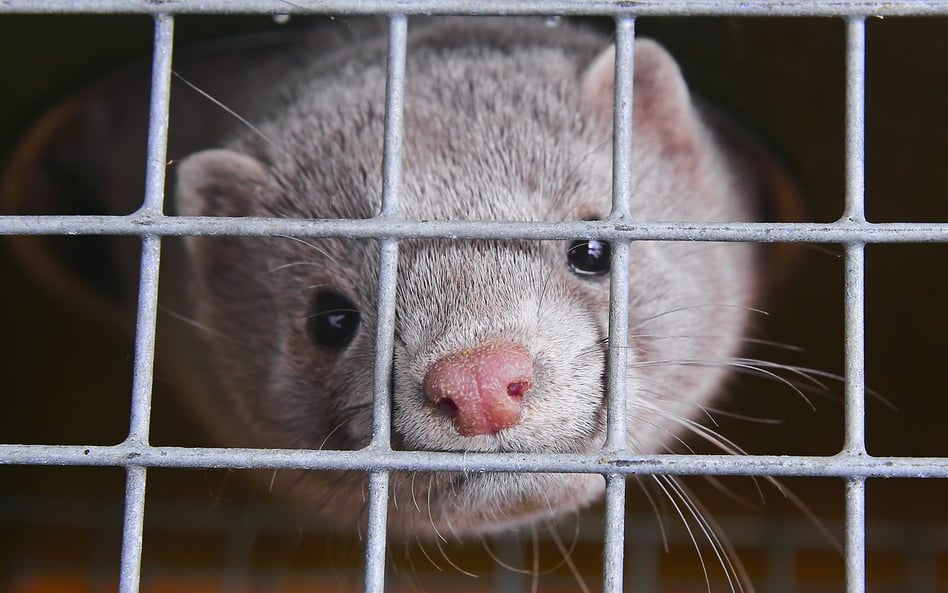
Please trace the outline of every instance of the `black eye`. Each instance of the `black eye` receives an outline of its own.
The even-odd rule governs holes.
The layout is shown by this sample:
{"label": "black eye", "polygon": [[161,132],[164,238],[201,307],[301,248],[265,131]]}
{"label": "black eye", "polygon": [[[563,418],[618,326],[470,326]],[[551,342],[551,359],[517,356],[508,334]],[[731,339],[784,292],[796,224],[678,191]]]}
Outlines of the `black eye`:
{"label": "black eye", "polygon": [[569,266],[573,272],[579,275],[596,276],[608,273],[610,269],[610,259],[611,250],[608,242],[592,239],[590,240],[580,240],[572,242],[567,253]]}
{"label": "black eye", "polygon": [[321,292],[316,295],[313,301],[311,313],[308,318],[308,328],[311,336],[318,345],[334,350],[340,350],[346,347],[354,338],[361,322],[361,316],[357,308],[348,298],[333,292]]}

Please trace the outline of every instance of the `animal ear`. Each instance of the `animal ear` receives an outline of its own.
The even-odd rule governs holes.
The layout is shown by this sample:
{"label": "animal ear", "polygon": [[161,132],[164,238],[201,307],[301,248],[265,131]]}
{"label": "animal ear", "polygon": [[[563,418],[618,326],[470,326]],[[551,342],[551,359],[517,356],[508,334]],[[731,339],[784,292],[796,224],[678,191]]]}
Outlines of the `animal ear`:
{"label": "animal ear", "polygon": [[[634,56],[633,108],[635,133],[649,136],[661,142],[666,148],[674,150],[690,145],[699,135],[700,128],[685,81],[677,64],[664,48],[650,40],[644,39],[635,41]],[[610,46],[597,56],[583,74],[581,82],[581,99],[584,110],[591,116],[602,121],[611,123],[615,81],[615,46]]]}
{"label": "animal ear", "polygon": [[179,164],[176,174],[175,206],[179,214],[193,216],[247,216],[255,214],[254,205],[260,201],[254,198],[260,193],[268,175],[266,166],[255,158],[232,150],[220,149],[210,149],[190,155]]}

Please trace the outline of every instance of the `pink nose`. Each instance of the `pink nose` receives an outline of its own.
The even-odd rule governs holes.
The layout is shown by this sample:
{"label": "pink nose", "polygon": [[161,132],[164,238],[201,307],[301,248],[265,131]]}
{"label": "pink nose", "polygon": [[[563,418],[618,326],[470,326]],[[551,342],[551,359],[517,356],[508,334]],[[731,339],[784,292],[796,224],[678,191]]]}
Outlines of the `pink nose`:
{"label": "pink nose", "polygon": [[456,430],[463,436],[493,434],[520,423],[523,397],[532,386],[533,378],[533,358],[523,346],[511,343],[493,343],[480,346],[474,349],[461,351],[441,358],[430,367],[423,381],[423,389],[428,398],[451,417]]}

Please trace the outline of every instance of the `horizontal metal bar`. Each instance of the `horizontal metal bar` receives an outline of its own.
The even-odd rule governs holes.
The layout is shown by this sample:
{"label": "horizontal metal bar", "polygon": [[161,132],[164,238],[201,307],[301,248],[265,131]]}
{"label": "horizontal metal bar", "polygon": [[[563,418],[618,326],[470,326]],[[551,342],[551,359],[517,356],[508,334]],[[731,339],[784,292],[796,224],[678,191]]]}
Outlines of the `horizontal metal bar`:
{"label": "horizontal metal bar", "polygon": [[0,235],[161,235],[165,236],[210,235],[375,238],[517,239],[538,240],[563,240],[577,238],[595,238],[609,240],[792,242],[821,243],[948,243],[948,223],[857,223],[846,221],[827,223],[758,223],[634,222],[621,223],[605,221],[521,222],[467,221],[403,221],[386,219],[344,220],[305,220],[291,219],[157,216],[145,212],[127,216],[0,216]]}
{"label": "horizontal metal bar", "polygon": [[364,14],[397,13],[410,15],[429,14],[515,14],[614,15],[618,14],[691,16],[700,15],[754,16],[862,16],[939,15],[948,14],[948,3],[938,0],[856,0],[852,1],[802,0],[535,0],[494,0],[477,2],[468,0],[295,0],[0,0],[0,13],[111,13],[248,14],[299,14],[313,12],[333,14]]}
{"label": "horizontal metal bar", "polygon": [[792,476],[879,478],[948,478],[948,458],[904,457],[875,457],[842,453],[833,456],[715,455],[635,455],[624,453],[609,454],[495,453],[360,450],[356,451],[328,451],[324,450],[152,447],[124,443],[112,446],[51,445],[0,445],[0,465],[107,466],[135,466],[177,468],[285,469],[374,471],[432,471],[626,474]]}

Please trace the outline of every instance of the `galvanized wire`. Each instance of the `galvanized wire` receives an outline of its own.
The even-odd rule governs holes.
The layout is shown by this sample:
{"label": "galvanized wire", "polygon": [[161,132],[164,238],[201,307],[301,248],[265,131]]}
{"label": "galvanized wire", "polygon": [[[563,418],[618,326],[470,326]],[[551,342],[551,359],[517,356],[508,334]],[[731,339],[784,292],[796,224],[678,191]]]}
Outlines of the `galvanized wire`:
{"label": "galvanized wire", "polygon": [[641,16],[870,16],[915,16],[948,14],[948,4],[940,0],[637,0],[306,0],[115,0],[3,0],[0,4],[0,13],[72,14],[77,13],[136,13],[153,14],[158,12],[182,14],[378,14],[397,13],[410,15],[453,14],[615,15],[630,14]]}
{"label": "galvanized wire", "polygon": [[[148,446],[154,366],[155,339],[158,305],[158,282],[161,247],[161,236],[145,235],[143,239],[136,325],[135,352],[129,432],[125,443],[132,446]],[[166,15],[155,16],[155,25],[146,174],[145,199],[141,212],[161,212],[164,197],[174,24],[173,17]],[[119,588],[120,593],[138,593],[140,579],[146,482],[146,467],[136,464],[126,465],[126,491]]]}
{"label": "galvanized wire", "polygon": [[[380,246],[378,317],[375,364],[373,426],[373,438],[369,448],[384,451],[391,451],[391,376],[392,372],[395,324],[395,302],[397,278],[398,246],[396,239],[381,239]],[[391,15],[389,29],[384,132],[383,182],[380,217],[393,218],[398,216],[401,172],[403,113],[408,19],[403,15]],[[365,578],[364,589],[366,593],[383,593],[385,580],[386,532],[388,509],[389,475],[386,471],[372,471],[369,480],[368,521],[365,554]]]}
{"label": "galvanized wire", "polygon": [[512,222],[490,221],[418,221],[383,219],[350,220],[346,219],[315,220],[251,218],[161,216],[148,213],[138,213],[127,216],[0,216],[0,235],[136,235],[153,234],[167,236],[275,236],[369,238],[412,238],[564,240],[582,238],[594,238],[612,241],[708,241],[769,243],[786,242],[813,243],[948,243],[948,223],[854,223],[849,221],[789,223],[738,222],[716,223],[635,221],[620,223],[608,221]]}
{"label": "galvanized wire", "polygon": [[602,454],[522,453],[460,453],[427,451],[329,450],[179,447],[133,446],[125,444],[109,446],[0,444],[0,464],[60,466],[129,466],[195,468],[338,470],[367,471],[426,471],[563,473],[581,473],[637,475],[665,474],[670,475],[715,475],[898,478],[948,478],[948,457],[876,457],[843,452],[832,456],[735,455],[635,455],[627,453]]}
{"label": "galvanized wire", "polygon": [[[865,256],[864,243],[853,241],[846,245],[845,286],[845,452],[853,456],[865,455]],[[847,20],[846,51],[846,194],[844,220],[855,223],[865,223],[865,20],[861,16]],[[861,593],[865,591],[866,577],[865,478],[849,477],[846,486],[846,565],[847,593]]]}
{"label": "galvanized wire", "polygon": [[[582,472],[602,474],[607,484],[604,567],[604,590],[617,593],[623,589],[623,559],[625,476],[649,474],[685,475],[818,476],[846,479],[846,560],[848,593],[865,591],[865,479],[871,477],[948,478],[948,458],[872,457],[865,452],[864,247],[867,243],[948,243],[948,223],[868,223],[864,214],[865,16],[948,15],[948,3],[936,1],[836,2],[777,0],[721,0],[563,1],[378,0],[371,2],[332,0],[164,0],[0,0],[0,13],[142,13],[157,14],[146,192],[143,208],[130,216],[0,216],[0,234],[135,235],[144,239],[130,433],[124,444],[109,446],[0,445],[0,464],[110,466],[127,468],[120,592],[136,593],[140,574],[146,469],[152,467],[249,468],[365,471],[370,473],[365,591],[377,593],[384,591],[388,479],[390,471]],[[394,451],[390,447],[390,376],[398,240],[407,237],[438,238],[549,239],[596,238],[613,242],[613,270],[628,270],[628,243],[637,240],[843,243],[846,249],[846,445],[836,456],[631,455],[625,448],[625,366],[627,314],[628,275],[614,272],[610,340],[609,435],[604,452],[586,455],[500,453],[488,454]],[[363,451],[332,451],[151,447],[148,442],[160,237],[183,235],[342,237],[377,239],[381,245],[378,328],[373,444]],[[333,14],[391,13],[386,112],[382,210],[376,219],[319,221],[164,216],[162,212],[173,21],[170,13],[299,13],[312,11]],[[688,223],[631,222],[631,172],[634,165],[632,103],[634,15],[847,16],[846,210],[839,221],[831,223]],[[404,81],[406,14],[595,14],[616,16],[617,26],[613,213],[605,221],[517,222],[410,221],[398,219],[398,193],[401,171],[401,121]]]}

